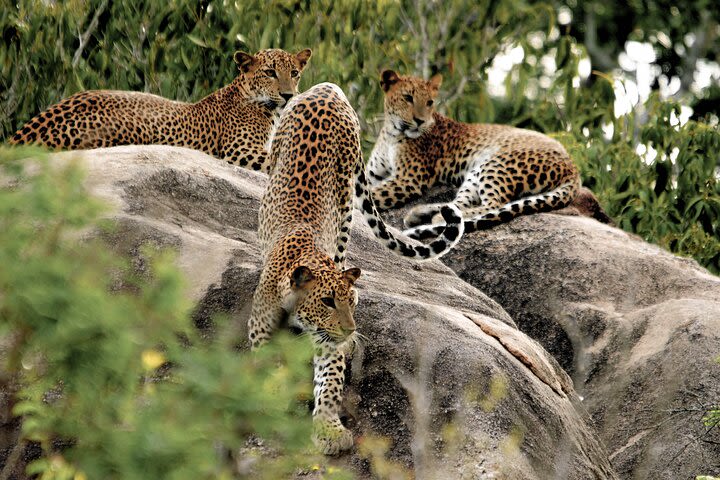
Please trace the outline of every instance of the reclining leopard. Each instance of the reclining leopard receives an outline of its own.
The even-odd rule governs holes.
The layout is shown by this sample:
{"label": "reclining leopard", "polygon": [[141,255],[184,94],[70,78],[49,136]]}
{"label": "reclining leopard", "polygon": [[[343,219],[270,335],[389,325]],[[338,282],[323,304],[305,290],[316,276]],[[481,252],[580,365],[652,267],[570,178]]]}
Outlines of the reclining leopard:
{"label": "reclining leopard", "polygon": [[[434,111],[434,103],[443,77],[436,75],[428,81],[412,76],[402,77],[387,69],[381,75],[381,86],[385,93],[384,105],[385,115],[384,124],[372,153],[368,168],[373,194],[380,208],[386,209],[399,206],[424,194],[431,187],[439,184],[459,187],[451,204],[459,207],[465,220],[465,233],[490,227],[519,215],[562,208],[571,202],[581,186],[579,174],[562,144],[540,133],[497,124],[468,124],[455,121]],[[406,234],[415,239],[432,238],[440,232],[440,227],[425,225],[442,223],[438,211],[445,204],[425,204],[411,209],[404,219]]]}
{"label": "reclining leopard", "polygon": [[438,257],[454,246],[462,235],[463,223],[455,206],[441,208],[441,214],[446,223],[439,238],[428,245],[411,245],[394,237],[379,216],[369,191],[361,149],[358,117],[340,88],[333,84],[323,82],[291,100],[282,114],[271,150],[271,160],[275,166],[260,206],[258,236],[260,241],[263,270],[254,296],[248,327],[249,339],[253,348],[264,344],[285,317],[289,325],[305,332],[314,340],[316,351],[314,359],[314,441],[324,454],[336,454],[353,446],[352,434],[341,424],[339,414],[345,371],[345,356],[354,343],[356,326],[353,315],[358,299],[354,286],[361,273],[358,268],[344,269],[346,250],[352,218],[353,200],[358,205],[379,241],[397,254],[421,260]]}
{"label": "reclining leopard", "polygon": [[270,169],[267,159],[267,150],[280,109],[297,93],[298,81],[312,53],[309,48],[293,54],[277,49],[268,49],[253,55],[237,51],[233,58],[239,70],[238,76],[229,84],[194,104],[174,101],[155,95],[139,92],[102,90],[81,92],[61,101],[30,120],[9,141],[13,144],[38,143],[52,148],[81,149],[133,144],[159,144],[190,147],[218,157],[232,164],[268,173]]}

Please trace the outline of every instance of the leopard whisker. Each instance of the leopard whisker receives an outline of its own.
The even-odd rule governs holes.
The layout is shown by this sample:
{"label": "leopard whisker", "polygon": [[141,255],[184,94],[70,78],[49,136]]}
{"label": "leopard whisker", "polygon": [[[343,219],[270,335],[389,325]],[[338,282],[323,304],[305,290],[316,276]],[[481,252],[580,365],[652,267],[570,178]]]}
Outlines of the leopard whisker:
{"label": "leopard whisker", "polygon": [[356,331],[353,339],[355,343],[360,345],[363,346],[371,340],[365,335]]}

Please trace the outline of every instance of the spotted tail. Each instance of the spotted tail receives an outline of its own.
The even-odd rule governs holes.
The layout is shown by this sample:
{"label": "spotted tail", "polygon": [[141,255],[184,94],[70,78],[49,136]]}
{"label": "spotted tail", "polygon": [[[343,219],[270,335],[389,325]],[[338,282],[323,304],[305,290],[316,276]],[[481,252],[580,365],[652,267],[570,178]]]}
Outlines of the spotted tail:
{"label": "spotted tail", "polygon": [[376,237],[388,248],[400,256],[414,258],[418,260],[427,260],[441,257],[457,244],[464,232],[464,224],[460,209],[453,205],[444,206],[440,212],[446,224],[441,226],[434,241],[426,245],[409,244],[397,238],[389,230],[377,210],[369,187],[364,167],[361,163],[356,172],[356,178],[355,191],[357,204]]}
{"label": "spotted tail", "polygon": [[[468,209],[462,213],[467,217],[464,223],[464,232],[469,233],[490,228],[496,225],[507,222],[518,216],[535,213],[545,212],[562,208],[570,204],[580,187],[580,180],[579,176],[549,191],[520,198],[495,209]],[[418,240],[425,240],[434,238],[441,234],[444,225],[421,225],[402,232],[409,237]],[[473,210],[482,210],[481,215],[474,214]]]}

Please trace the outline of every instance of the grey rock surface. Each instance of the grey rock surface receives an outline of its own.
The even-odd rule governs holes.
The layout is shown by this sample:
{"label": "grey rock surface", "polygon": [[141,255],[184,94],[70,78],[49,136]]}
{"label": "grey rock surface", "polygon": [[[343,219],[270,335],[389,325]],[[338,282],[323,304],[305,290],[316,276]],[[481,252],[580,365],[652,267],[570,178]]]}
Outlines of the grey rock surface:
{"label": "grey rock surface", "polygon": [[[616,478],[604,447],[588,423],[588,417],[565,372],[539,344],[518,330],[512,318],[494,301],[456,276],[449,268],[437,261],[418,264],[395,256],[378,245],[360,214],[356,214],[348,264],[364,270],[359,282],[360,300],[356,315],[359,330],[368,338],[366,347],[353,358],[346,402],[348,422],[358,442],[377,435],[391,439],[387,458],[413,470],[417,478],[589,479]],[[146,243],[177,249],[179,266],[188,278],[188,296],[198,303],[195,319],[197,326],[212,333],[212,314],[225,313],[238,327],[238,338],[244,338],[244,327],[260,267],[255,231],[258,206],[266,177],[228,165],[196,151],[174,147],[122,147],[56,155],[58,163],[79,157],[88,170],[87,187],[111,205],[119,227],[108,239],[117,250],[132,255],[139,271],[144,267],[140,246]],[[354,450],[334,462],[354,470],[360,478],[370,478],[368,463]]]}
{"label": "grey rock surface", "polygon": [[[720,401],[720,308],[720,279],[686,258],[678,257],[637,237],[586,217],[546,213],[519,218],[487,231],[469,234],[442,260],[462,278],[501,304],[524,332],[541,343],[570,375],[610,454],[611,462],[623,479],[690,479],[702,474],[720,476],[720,431],[703,426],[702,417],[706,409]],[[391,224],[400,225],[404,210],[390,212]],[[447,200],[447,192],[433,192],[425,201]]]}

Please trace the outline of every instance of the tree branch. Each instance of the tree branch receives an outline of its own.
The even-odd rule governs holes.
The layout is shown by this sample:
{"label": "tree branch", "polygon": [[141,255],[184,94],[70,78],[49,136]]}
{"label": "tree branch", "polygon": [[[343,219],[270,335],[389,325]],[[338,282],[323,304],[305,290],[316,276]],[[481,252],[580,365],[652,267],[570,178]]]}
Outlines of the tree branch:
{"label": "tree branch", "polygon": [[419,22],[420,44],[420,48],[418,54],[418,59],[416,62],[416,67],[419,71],[422,78],[427,79],[429,75],[429,55],[430,43],[427,28],[427,21],[426,0],[416,0],[416,9],[418,13]]}
{"label": "tree branch", "polygon": [[706,11],[701,13],[701,19],[700,26],[694,31],[695,37],[694,43],[688,50],[686,55],[684,55],[682,61],[683,73],[681,77],[681,86],[677,93],[676,97],[686,92],[689,92],[693,81],[698,59],[705,57],[707,50],[710,25],[710,14]]}
{"label": "tree branch", "polygon": [[586,27],[585,38],[585,45],[590,56],[594,67],[598,70],[603,71],[609,71],[617,67],[617,62],[602,48],[597,44],[597,25],[594,13],[590,7],[585,13],[585,23]]}
{"label": "tree branch", "polygon": [[99,18],[107,7],[109,2],[108,0],[103,0],[103,1],[98,8],[86,30],[79,38],[79,45],[73,56],[72,66],[76,67],[80,59],[88,40],[97,28],[99,22]]}

